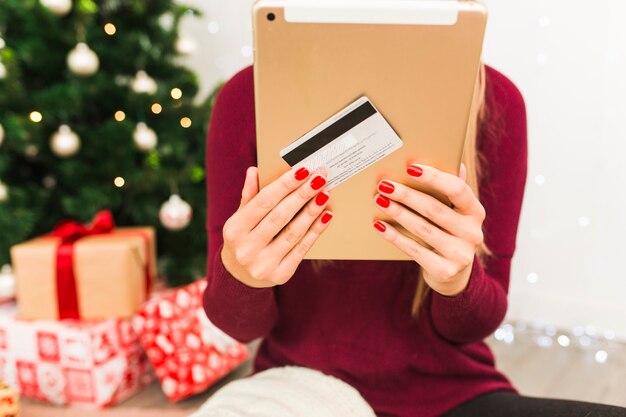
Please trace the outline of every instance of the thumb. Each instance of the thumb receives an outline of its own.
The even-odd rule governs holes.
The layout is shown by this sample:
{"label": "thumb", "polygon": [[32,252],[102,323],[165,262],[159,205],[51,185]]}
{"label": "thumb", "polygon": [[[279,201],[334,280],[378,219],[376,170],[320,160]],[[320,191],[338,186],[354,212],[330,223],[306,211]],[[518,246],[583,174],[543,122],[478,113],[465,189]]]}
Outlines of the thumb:
{"label": "thumb", "polygon": [[246,175],[244,185],[242,191],[242,196],[240,206],[240,208],[248,204],[248,202],[254,198],[259,191],[258,182],[258,168],[251,165],[246,171]]}

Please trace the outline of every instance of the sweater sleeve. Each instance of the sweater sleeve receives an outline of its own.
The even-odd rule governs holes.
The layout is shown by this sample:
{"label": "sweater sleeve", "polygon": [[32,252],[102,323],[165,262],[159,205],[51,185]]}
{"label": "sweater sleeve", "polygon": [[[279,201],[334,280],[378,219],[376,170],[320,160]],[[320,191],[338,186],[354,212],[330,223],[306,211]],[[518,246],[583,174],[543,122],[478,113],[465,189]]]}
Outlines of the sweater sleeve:
{"label": "sweater sleeve", "polygon": [[482,340],[496,330],[506,315],[511,262],[515,250],[517,233],[527,173],[527,126],[525,105],[522,95],[512,82],[493,69],[487,67],[487,118],[478,140],[479,153],[482,157],[483,172],[480,188],[480,198],[487,214],[483,227],[486,245],[492,253],[482,262],[476,255],[467,288],[460,295],[449,297],[433,292],[430,307],[431,319],[436,332],[452,343],[468,343]]}
{"label": "sweater sleeve", "polygon": [[221,258],[223,243],[222,229],[226,221],[239,208],[246,170],[250,166],[256,166],[256,142],[252,67],[248,67],[238,73],[222,87],[217,96],[210,121],[206,150],[207,194],[207,224],[208,242],[207,275],[208,284],[203,296],[204,309],[211,322],[234,338],[242,342],[248,342],[267,335],[277,320],[277,307],[273,288],[252,288],[237,280],[225,267]]}

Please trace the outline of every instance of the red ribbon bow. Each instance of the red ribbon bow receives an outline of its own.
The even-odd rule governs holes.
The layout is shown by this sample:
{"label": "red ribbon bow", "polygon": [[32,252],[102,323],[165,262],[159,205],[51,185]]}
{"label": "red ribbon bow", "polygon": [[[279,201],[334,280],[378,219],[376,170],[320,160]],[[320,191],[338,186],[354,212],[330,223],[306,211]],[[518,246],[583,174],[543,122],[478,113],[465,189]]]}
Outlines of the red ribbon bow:
{"label": "red ribbon bow", "polygon": [[52,235],[61,238],[63,243],[70,242],[74,242],[79,239],[91,235],[109,233],[116,227],[111,212],[107,210],[102,210],[96,214],[89,225],[84,225],[74,221],[66,220],[59,223],[53,230]]}
{"label": "red ribbon bow", "polygon": [[[80,317],[76,279],[74,272],[74,243],[80,239],[92,235],[99,235],[112,233],[115,228],[115,224],[111,212],[107,210],[102,210],[95,215],[90,224],[84,225],[74,221],[66,220],[59,223],[50,234],[61,239],[61,243],[57,249],[56,260],[56,276],[59,319],[76,319]],[[138,232],[133,234],[142,236],[145,240],[147,249],[146,270],[146,290],[149,290],[151,280],[150,265],[150,247],[148,237],[144,234]]]}

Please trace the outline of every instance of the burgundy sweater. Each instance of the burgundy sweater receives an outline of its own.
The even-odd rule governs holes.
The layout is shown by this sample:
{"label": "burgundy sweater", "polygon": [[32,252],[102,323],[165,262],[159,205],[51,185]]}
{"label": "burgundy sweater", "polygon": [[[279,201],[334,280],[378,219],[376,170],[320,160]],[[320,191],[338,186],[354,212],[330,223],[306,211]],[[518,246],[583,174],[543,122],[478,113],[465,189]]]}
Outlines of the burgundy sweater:
{"label": "burgundy sweater", "polygon": [[480,196],[487,213],[484,225],[485,240],[494,255],[482,264],[476,257],[467,289],[457,297],[446,297],[432,291],[425,301],[418,322],[410,317],[411,302],[416,288],[419,267],[414,261],[381,261],[339,260],[316,275],[309,260],[303,261],[290,281],[281,286],[260,289],[249,287],[236,279],[225,269],[220,256],[223,242],[222,229],[225,221],[238,209],[247,166],[256,166],[256,139],[252,66],[237,74],[224,85],[217,98],[211,119],[206,152],[208,205],[208,285],[204,295],[204,308],[211,322],[242,343],[263,338],[254,362],[254,373],[276,366],[297,365],[314,368],[343,380],[356,388],[379,416],[420,417],[438,416],[479,394],[500,389],[516,391],[507,378],[495,369],[493,354],[483,340],[499,326],[506,312],[511,260],[514,250],[527,169],[527,132],[524,100],[512,82],[494,69],[487,68],[487,91],[488,125],[479,135],[478,146],[484,160]]}

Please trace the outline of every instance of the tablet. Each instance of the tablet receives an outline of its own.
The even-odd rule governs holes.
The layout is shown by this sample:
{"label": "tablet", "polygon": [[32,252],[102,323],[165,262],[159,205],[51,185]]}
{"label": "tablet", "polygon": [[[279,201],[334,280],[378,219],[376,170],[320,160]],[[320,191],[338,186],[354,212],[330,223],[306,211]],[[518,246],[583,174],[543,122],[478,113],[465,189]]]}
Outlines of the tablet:
{"label": "tablet", "polygon": [[[479,68],[487,16],[486,7],[479,1],[433,0],[258,0],[253,4],[254,54],[254,86],[259,184],[261,188],[273,181],[292,166],[284,158],[293,145],[359,100],[367,100],[402,141],[402,145],[333,188],[328,208],[335,214],[331,224],[306,255],[305,259],[408,260],[408,256],[378,235],[371,224],[375,218],[387,221],[406,234],[411,234],[375,207],[374,198],[378,182],[385,177],[415,188],[405,169],[412,162],[430,165],[451,173],[458,174],[468,127],[474,89]],[[443,200],[443,196],[424,190]]]}

